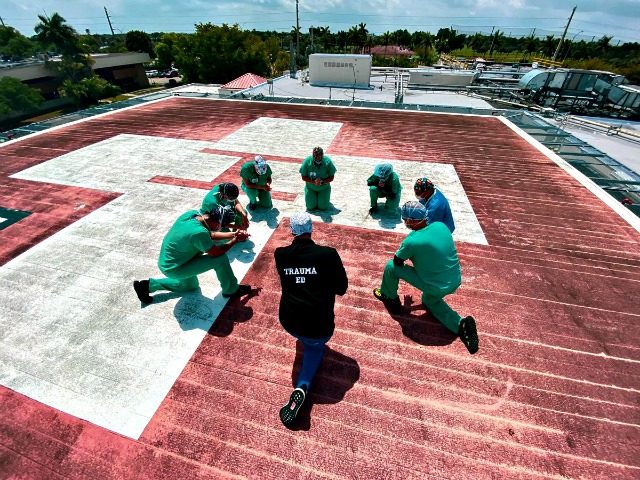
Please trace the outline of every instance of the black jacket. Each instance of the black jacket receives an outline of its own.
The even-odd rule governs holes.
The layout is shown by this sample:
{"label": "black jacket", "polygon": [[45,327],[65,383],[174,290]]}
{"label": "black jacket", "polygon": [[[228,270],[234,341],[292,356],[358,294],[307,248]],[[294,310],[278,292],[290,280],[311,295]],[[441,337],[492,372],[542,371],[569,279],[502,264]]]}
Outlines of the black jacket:
{"label": "black jacket", "polygon": [[334,311],[335,295],[342,295],[347,291],[348,281],[345,270],[339,255],[334,248],[316,245],[310,237],[296,237],[290,246],[276,248],[275,253],[276,266],[281,282],[282,292],[279,311],[279,319],[285,330],[294,335],[312,338],[320,338],[332,336],[334,329]]}

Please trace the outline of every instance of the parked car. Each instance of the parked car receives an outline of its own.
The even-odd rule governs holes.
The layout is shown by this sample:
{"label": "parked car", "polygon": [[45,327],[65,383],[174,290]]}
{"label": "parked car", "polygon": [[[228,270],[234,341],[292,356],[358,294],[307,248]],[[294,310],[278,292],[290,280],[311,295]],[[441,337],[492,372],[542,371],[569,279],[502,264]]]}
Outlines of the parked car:
{"label": "parked car", "polygon": [[167,78],[171,78],[178,77],[179,75],[179,71],[176,69],[171,69],[165,72],[164,71],[163,77]]}
{"label": "parked car", "polygon": [[155,78],[160,76],[160,73],[156,70],[148,70],[146,73],[147,77],[150,78]]}

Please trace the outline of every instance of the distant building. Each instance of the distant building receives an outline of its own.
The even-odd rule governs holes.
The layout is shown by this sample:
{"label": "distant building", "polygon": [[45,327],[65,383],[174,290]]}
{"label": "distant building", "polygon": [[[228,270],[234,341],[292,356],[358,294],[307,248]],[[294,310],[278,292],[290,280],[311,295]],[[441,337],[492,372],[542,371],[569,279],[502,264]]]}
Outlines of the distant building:
{"label": "distant building", "polygon": [[370,51],[371,55],[375,56],[384,57],[410,57],[416,54],[415,52],[409,49],[396,45],[392,45],[382,46],[378,45],[371,48]]}
{"label": "distant building", "polygon": [[266,83],[267,79],[258,75],[251,73],[247,73],[221,86],[219,90],[219,95],[231,95],[240,91],[260,85]]}
{"label": "distant building", "polygon": [[[124,92],[148,87],[149,83],[142,64],[151,61],[148,53],[128,52],[122,53],[90,54],[93,61],[92,68],[96,74],[113,84],[119,86]],[[46,99],[53,99],[58,97],[58,89],[60,85],[60,81],[50,69],[46,67],[45,58],[37,60],[5,63],[0,63],[0,77],[13,77],[34,88],[39,90]],[[55,57],[47,61],[53,62],[58,61]]]}

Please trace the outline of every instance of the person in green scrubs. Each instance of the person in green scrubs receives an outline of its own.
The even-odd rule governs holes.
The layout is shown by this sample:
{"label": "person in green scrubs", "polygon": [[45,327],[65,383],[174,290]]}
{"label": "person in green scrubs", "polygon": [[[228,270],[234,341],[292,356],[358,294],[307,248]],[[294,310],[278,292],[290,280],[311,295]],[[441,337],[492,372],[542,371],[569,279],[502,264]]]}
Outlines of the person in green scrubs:
{"label": "person in green scrubs", "polygon": [[258,207],[262,207],[268,209],[272,208],[272,201],[270,192],[272,179],[272,172],[270,167],[262,156],[258,155],[255,159],[242,165],[240,172],[242,183],[241,188],[247,195],[249,199],[248,210],[253,210]]}
{"label": "person in green scrubs", "polygon": [[[385,267],[380,288],[374,289],[373,293],[375,298],[383,302],[391,313],[402,313],[402,307],[398,296],[399,280],[403,280],[422,291],[422,302],[429,312],[449,330],[459,336],[470,353],[477,353],[479,346],[479,341],[475,321],[471,315],[463,318],[444,301],[444,297],[455,292],[461,284],[461,268],[452,235],[447,226],[441,222],[427,223],[428,214],[424,205],[416,201],[411,201],[404,204],[401,210],[402,219],[411,231],[403,241],[392,260],[388,261]],[[405,261],[411,261],[412,265],[406,265]]]}
{"label": "person in green scrubs", "polygon": [[236,216],[233,228],[242,230],[246,230],[249,226],[249,222],[247,214],[241,203],[238,201],[239,189],[234,183],[228,182],[214,185],[204,198],[201,207],[201,212],[208,212],[218,205],[225,207],[230,205],[236,212]]}
{"label": "person in green scrubs", "polygon": [[385,205],[385,209],[392,211],[396,211],[399,205],[402,187],[398,175],[393,170],[393,166],[388,163],[383,163],[375,166],[373,174],[367,180],[367,185],[369,186],[370,202],[369,214],[375,213],[378,209],[378,198],[386,198]]}
{"label": "person in green scrubs", "polygon": [[185,292],[197,289],[199,285],[197,275],[213,269],[220,283],[223,297],[228,298],[236,297],[249,293],[251,289],[249,285],[239,285],[225,252],[238,242],[248,239],[247,231],[224,232],[220,231],[223,224],[233,221],[233,210],[217,205],[207,212],[192,210],[188,211],[179,216],[164,238],[161,248],[158,263],[159,270],[167,277],[137,281],[133,281],[133,287],[140,301],[144,304],[150,304],[154,300],[149,294],[161,290],[166,290],[174,292]]}
{"label": "person in green scrubs", "polygon": [[331,159],[325,155],[322,148],[318,146],[313,149],[312,155],[305,158],[302,163],[299,171],[305,184],[305,202],[307,210],[327,210],[330,204],[331,182],[333,181],[336,169]]}

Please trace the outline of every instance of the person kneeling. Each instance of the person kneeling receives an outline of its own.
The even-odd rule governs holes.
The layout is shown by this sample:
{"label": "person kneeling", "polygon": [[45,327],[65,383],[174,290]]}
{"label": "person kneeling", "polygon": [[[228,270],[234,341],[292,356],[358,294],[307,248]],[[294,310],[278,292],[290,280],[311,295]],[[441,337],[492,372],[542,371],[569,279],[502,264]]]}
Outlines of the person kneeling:
{"label": "person kneeling", "polygon": [[241,296],[250,292],[252,288],[248,285],[239,285],[225,252],[237,242],[245,241],[249,234],[244,230],[220,232],[223,225],[233,221],[234,213],[231,209],[216,205],[210,211],[202,212],[191,210],[180,215],[166,235],[162,243],[158,265],[165,278],[152,278],[133,282],[134,291],[143,304],[150,304],[153,300],[149,294],[161,290],[166,290],[174,292],[184,292],[195,290],[199,287],[198,275],[210,270],[214,270],[221,285],[223,298],[231,298]]}
{"label": "person kneeling", "polygon": [[289,426],[293,423],[307,395],[325,352],[325,345],[333,334],[335,328],[334,315],[335,295],[345,295],[348,285],[348,281],[345,270],[338,252],[332,247],[316,245],[311,238],[312,230],[312,221],[310,215],[306,212],[294,214],[290,220],[290,229],[294,238],[290,246],[276,248],[274,253],[276,266],[281,282],[281,296],[279,308],[279,320],[285,331],[299,340],[303,346],[302,365],[288,403],[281,408],[279,415],[283,424]]}
{"label": "person kneeling", "polygon": [[[402,308],[398,295],[399,279],[403,280],[422,291],[422,302],[435,318],[454,334],[458,335],[471,355],[479,350],[479,341],[474,318],[470,316],[463,318],[444,301],[444,297],[455,292],[461,284],[461,270],[453,238],[447,226],[441,222],[427,223],[427,210],[420,202],[411,201],[404,204],[401,210],[402,219],[411,231],[401,244],[393,259],[388,261],[384,270],[381,286],[373,291],[374,297],[384,303],[391,313],[400,313]],[[412,266],[404,265],[407,260],[412,261]]]}

